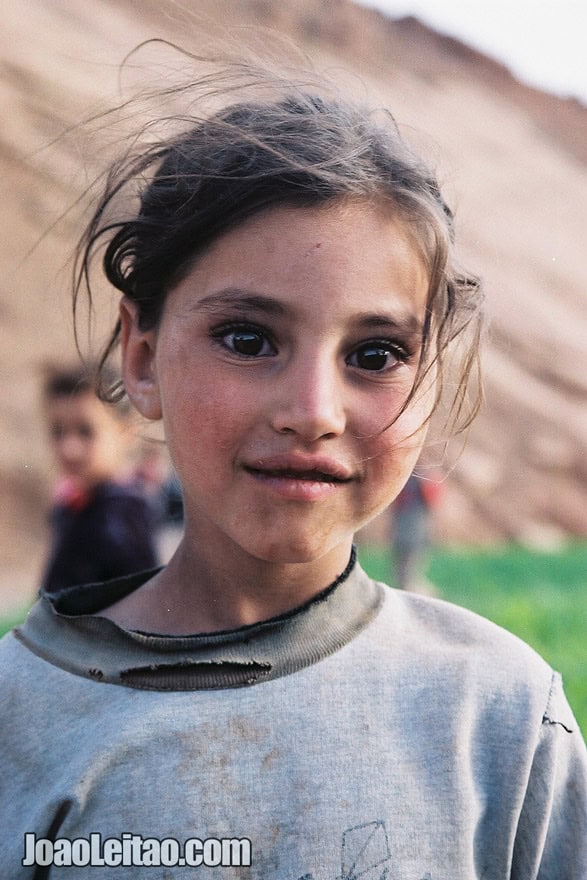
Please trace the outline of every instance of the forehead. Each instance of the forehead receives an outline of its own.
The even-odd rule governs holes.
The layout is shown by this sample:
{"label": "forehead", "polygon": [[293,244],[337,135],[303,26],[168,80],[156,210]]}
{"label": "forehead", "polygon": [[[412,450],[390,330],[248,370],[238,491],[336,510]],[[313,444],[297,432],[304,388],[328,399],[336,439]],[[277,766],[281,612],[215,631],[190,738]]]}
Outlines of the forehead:
{"label": "forehead", "polygon": [[426,306],[428,278],[420,253],[403,221],[389,206],[359,202],[342,202],[327,206],[310,208],[288,207],[272,208],[254,216],[218,238],[196,262],[192,270],[176,288],[188,298],[203,299],[216,290],[249,290],[283,298],[294,309],[297,304],[317,309],[344,304],[393,300],[396,309],[421,312]]}

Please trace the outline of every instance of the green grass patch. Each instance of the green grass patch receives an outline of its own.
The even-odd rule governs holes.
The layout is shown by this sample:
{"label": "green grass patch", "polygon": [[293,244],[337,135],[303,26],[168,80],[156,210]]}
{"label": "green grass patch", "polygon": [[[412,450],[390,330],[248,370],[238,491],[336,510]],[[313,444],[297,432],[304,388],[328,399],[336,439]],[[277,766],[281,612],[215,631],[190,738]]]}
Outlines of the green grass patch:
{"label": "green grass patch", "polygon": [[[431,556],[426,576],[435,586],[439,597],[468,608],[495,622],[520,637],[538,651],[563,677],[567,696],[583,732],[587,733],[587,543],[577,543],[558,553],[537,552],[514,546],[494,551],[451,550],[437,549]],[[361,563],[375,579],[390,581],[391,558],[385,551],[364,547],[360,552]]]}
{"label": "green grass patch", "polygon": [[24,621],[29,609],[28,608],[13,612],[9,615],[0,618],[0,637],[1,637],[11,630],[13,627],[18,625]]}

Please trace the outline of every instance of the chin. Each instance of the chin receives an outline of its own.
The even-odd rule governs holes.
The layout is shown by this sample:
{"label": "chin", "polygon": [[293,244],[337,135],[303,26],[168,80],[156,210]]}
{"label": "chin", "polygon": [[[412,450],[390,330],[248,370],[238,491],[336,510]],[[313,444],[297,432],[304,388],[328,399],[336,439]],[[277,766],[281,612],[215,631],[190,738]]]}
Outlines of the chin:
{"label": "chin", "polygon": [[250,547],[249,552],[258,559],[270,563],[279,565],[298,564],[305,564],[318,561],[343,543],[351,545],[352,536],[336,537],[330,536],[326,539],[321,539],[315,535],[294,537],[290,534],[285,537],[282,535],[274,540],[268,540],[256,543],[255,547]]}
{"label": "chin", "polygon": [[252,552],[258,559],[275,564],[300,564],[312,562],[324,555],[325,551],[321,548],[318,549],[312,546],[299,546],[284,542],[280,545],[278,544],[272,545],[268,548],[263,548],[258,552]]}

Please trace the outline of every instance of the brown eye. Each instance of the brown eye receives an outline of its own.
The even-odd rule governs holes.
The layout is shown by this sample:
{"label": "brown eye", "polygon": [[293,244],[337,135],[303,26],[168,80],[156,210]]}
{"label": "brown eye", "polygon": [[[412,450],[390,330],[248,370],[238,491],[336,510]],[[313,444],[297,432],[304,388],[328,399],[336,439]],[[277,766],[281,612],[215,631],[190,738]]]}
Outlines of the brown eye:
{"label": "brown eye", "polygon": [[242,330],[243,331],[235,331],[228,336],[231,337],[232,348],[238,353],[247,356],[257,356],[262,353],[265,344],[265,340],[262,334],[258,332]]}
{"label": "brown eye", "polygon": [[348,364],[363,370],[374,372],[381,372],[394,367],[402,361],[401,353],[397,347],[385,342],[369,342],[360,346],[351,353],[347,359]]}
{"label": "brown eye", "polygon": [[252,358],[272,356],[276,353],[274,348],[269,339],[267,334],[263,329],[252,326],[234,326],[222,328],[213,334],[223,347],[244,358]]}

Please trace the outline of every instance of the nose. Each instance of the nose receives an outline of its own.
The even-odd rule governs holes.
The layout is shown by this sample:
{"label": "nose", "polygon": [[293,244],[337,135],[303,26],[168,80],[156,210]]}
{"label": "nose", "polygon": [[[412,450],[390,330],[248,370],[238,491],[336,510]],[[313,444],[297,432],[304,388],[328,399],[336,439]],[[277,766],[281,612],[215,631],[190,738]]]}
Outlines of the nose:
{"label": "nose", "polygon": [[334,358],[324,356],[320,358],[300,357],[298,363],[290,364],[276,381],[272,426],[279,433],[294,434],[306,442],[338,437],[346,430],[346,414],[343,397],[343,379],[339,372]]}

